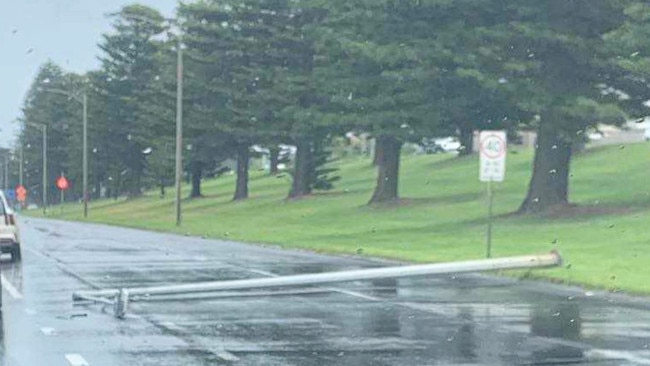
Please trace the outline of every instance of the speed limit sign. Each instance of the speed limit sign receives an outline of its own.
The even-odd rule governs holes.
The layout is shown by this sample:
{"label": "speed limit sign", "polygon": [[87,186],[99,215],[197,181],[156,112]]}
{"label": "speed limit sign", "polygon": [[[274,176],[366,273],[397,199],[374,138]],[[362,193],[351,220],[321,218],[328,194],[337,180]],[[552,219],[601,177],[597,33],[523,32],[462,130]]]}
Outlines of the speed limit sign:
{"label": "speed limit sign", "polygon": [[486,182],[491,181],[502,182],[505,178],[507,139],[505,131],[481,131],[479,135],[480,165],[480,172],[479,170],[480,181]]}

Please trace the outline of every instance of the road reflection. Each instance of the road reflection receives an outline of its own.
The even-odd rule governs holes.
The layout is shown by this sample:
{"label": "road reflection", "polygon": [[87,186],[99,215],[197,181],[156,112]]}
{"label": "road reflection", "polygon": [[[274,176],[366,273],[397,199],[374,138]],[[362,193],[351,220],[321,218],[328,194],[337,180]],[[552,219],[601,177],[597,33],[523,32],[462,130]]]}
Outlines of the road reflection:
{"label": "road reflection", "polygon": [[[573,341],[578,341],[581,337],[582,320],[580,316],[580,309],[578,304],[567,302],[561,302],[557,303],[551,303],[539,304],[534,307],[531,317],[531,334],[552,339],[561,339]],[[557,344],[544,349],[533,352],[533,359],[551,362],[577,362],[585,357],[582,349],[567,345]]]}
{"label": "road reflection", "polygon": [[14,293],[15,292],[22,294],[23,282],[22,260],[12,260],[10,256],[1,255],[0,258],[0,272],[2,285],[2,289],[0,292],[0,302],[1,306],[0,311],[0,365],[7,366],[18,365],[14,362],[10,362],[10,359],[7,355],[5,325],[7,320],[9,303],[13,299],[11,294],[7,293],[7,287],[12,285]]}
{"label": "road reflection", "polygon": [[22,293],[23,289],[23,279],[22,260],[13,260],[9,257],[2,255],[0,258],[0,271],[4,279],[3,281],[8,281],[13,287],[13,288]]}

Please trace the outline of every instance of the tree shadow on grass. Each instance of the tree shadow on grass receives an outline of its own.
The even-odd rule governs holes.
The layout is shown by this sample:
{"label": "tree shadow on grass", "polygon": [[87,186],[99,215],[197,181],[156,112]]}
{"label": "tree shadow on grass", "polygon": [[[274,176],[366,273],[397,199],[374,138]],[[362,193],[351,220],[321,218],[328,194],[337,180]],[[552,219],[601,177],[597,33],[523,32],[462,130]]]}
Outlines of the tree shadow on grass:
{"label": "tree shadow on grass", "polygon": [[628,202],[589,204],[576,204],[560,205],[552,207],[545,212],[529,214],[525,214],[514,212],[504,214],[496,216],[496,218],[505,219],[518,218],[527,219],[525,218],[533,219],[537,218],[549,221],[559,221],[564,220],[579,221],[606,216],[621,215],[630,215],[650,210],[650,199],[643,199]]}
{"label": "tree shadow on grass", "polygon": [[386,209],[396,209],[412,207],[441,205],[444,204],[460,204],[477,201],[483,198],[484,194],[479,192],[468,192],[466,193],[461,193],[449,195],[433,197],[406,198],[402,198],[393,201],[360,206],[360,208],[367,208],[379,210]]}

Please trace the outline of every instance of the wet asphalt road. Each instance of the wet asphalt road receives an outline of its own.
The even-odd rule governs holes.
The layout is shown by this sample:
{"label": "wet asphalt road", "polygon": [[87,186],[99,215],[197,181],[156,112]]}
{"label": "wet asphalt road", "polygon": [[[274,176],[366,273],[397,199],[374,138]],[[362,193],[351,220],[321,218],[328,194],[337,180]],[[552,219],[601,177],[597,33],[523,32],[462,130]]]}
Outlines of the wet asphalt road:
{"label": "wet asphalt road", "polygon": [[195,296],[191,299],[171,298],[132,303],[127,320],[113,319],[111,306],[94,304],[72,306],[71,292],[82,289],[128,287],[317,272],[385,265],[367,260],[326,256],[225,242],[93,225],[29,219],[22,222],[23,261],[15,265],[4,259],[1,264],[3,285],[2,342],[0,349],[6,365],[222,365],[535,365],[576,364],[595,365],[650,365],[650,301],[597,294],[564,287],[473,275],[344,284],[326,288],[281,289],[271,292],[251,291],[244,297]]}

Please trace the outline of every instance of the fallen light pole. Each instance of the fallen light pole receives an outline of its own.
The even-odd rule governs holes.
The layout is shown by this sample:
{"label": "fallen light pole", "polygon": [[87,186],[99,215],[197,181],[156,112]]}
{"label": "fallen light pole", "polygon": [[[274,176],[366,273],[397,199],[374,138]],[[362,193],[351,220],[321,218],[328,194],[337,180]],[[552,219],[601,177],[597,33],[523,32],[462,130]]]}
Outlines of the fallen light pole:
{"label": "fallen light pole", "polygon": [[[146,296],[184,294],[233,290],[244,290],[298,286],[318,285],[345,282],[395,278],[418,277],[456,273],[462,273],[514,269],[525,269],[555,267],[561,265],[562,259],[558,252],[553,252],[546,254],[445,263],[376,268],[322,273],[250,279],[222,281],[150,287],[112,289],[88,291],[80,291],[73,293],[73,301],[96,301],[115,304],[115,317],[122,318],[126,315],[129,298],[133,296]],[[114,298],[112,302],[105,298]]]}

